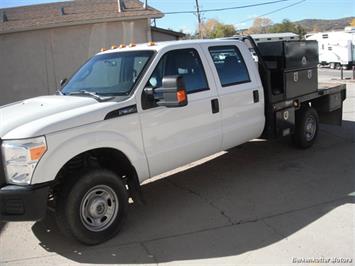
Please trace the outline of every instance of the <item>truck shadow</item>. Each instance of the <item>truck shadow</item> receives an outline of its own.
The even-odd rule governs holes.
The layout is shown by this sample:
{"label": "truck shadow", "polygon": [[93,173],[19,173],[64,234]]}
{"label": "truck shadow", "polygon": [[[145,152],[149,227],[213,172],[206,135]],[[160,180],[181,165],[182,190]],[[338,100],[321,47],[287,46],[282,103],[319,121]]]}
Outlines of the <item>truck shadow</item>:
{"label": "truck shadow", "polygon": [[83,263],[118,264],[157,263],[186,260],[216,258],[236,255],[267,246],[288,237],[339,206],[353,202],[355,187],[355,166],[355,123],[344,121],[344,128],[330,127],[322,127],[318,142],[309,150],[299,150],[292,148],[286,139],[279,141],[254,141],[233,149],[214,159],[167,177],[144,185],[143,190],[146,202],[145,206],[136,206],[132,204],[128,219],[121,233],[111,240],[98,246],[87,247],[67,239],[59,233],[54,221],[49,214],[44,221],[35,223],[32,230],[40,241],[40,245],[49,252],[54,252],[70,260]]}
{"label": "truck shadow", "polygon": [[2,232],[5,228],[7,223],[5,222],[0,222],[0,236]]}

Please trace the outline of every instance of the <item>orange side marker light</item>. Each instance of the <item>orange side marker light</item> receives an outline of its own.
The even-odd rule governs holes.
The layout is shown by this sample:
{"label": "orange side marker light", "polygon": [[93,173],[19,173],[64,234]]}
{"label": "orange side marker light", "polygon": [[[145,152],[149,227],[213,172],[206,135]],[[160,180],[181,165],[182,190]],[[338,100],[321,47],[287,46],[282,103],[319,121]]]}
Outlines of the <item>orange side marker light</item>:
{"label": "orange side marker light", "polygon": [[179,103],[186,101],[186,91],[184,90],[179,90],[181,91],[177,91],[177,99]]}
{"label": "orange side marker light", "polygon": [[32,161],[39,160],[46,151],[46,146],[42,145],[43,146],[34,147],[29,150],[30,154],[30,158]]}

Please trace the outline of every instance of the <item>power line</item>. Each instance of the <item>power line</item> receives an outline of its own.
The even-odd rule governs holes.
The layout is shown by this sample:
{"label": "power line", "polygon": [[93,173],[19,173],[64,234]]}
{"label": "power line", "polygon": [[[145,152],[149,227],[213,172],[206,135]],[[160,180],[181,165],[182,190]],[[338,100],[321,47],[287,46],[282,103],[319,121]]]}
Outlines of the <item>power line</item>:
{"label": "power line", "polygon": [[[212,9],[199,10],[200,13],[213,12],[223,11],[227,10],[231,10],[247,8],[260,6],[269,5],[281,2],[287,2],[292,0],[275,0],[277,1],[272,1],[255,4],[244,5],[242,6],[229,7]],[[180,14],[192,14],[196,13],[196,10],[187,10],[183,11],[180,11],[164,12],[165,15]]]}
{"label": "power line", "polygon": [[284,7],[280,8],[274,10],[263,14],[256,17],[247,19],[240,22],[241,23],[247,22],[253,20],[255,20],[255,18],[258,18],[266,16],[280,11],[294,6],[302,3],[303,2],[308,1],[306,0],[302,0],[297,2]]}

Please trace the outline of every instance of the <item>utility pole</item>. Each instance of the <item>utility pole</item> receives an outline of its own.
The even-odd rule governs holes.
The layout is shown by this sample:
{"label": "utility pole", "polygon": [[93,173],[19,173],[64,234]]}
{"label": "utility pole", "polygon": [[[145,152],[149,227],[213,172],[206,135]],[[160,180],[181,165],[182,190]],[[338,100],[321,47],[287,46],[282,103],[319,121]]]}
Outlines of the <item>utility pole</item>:
{"label": "utility pole", "polygon": [[196,13],[198,21],[198,33],[200,38],[203,38],[203,35],[201,29],[201,23],[202,23],[201,19],[201,15],[200,11],[199,4],[198,0],[195,0],[196,4]]}

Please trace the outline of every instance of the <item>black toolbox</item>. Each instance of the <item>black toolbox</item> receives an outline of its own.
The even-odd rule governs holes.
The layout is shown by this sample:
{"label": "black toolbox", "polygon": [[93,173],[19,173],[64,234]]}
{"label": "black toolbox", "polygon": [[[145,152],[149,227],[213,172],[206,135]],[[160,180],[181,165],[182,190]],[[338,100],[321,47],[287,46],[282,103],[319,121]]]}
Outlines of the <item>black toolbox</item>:
{"label": "black toolbox", "polygon": [[316,41],[276,41],[274,42],[262,42],[257,44],[263,60],[265,63],[270,73],[270,84],[272,92],[276,99],[283,100],[290,99],[317,91],[318,87],[318,78],[317,65],[319,61],[318,58],[318,45]]}

